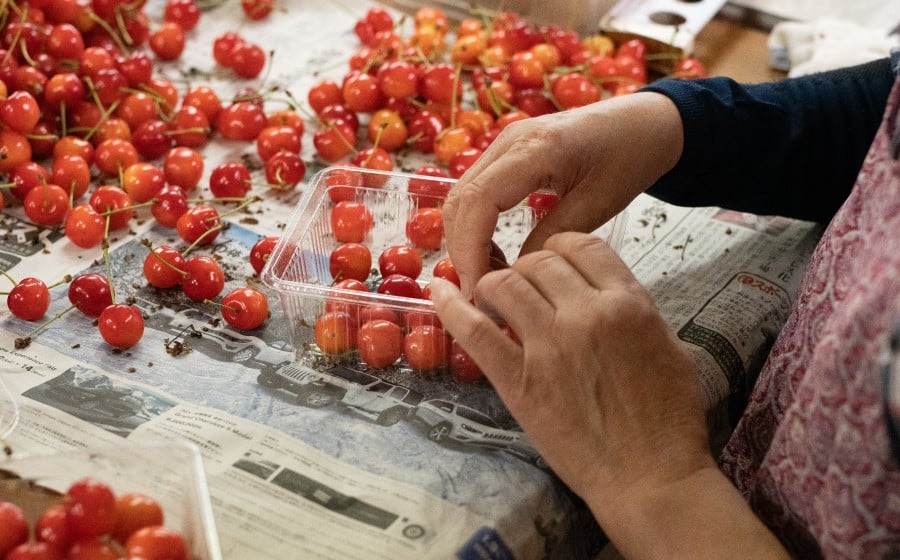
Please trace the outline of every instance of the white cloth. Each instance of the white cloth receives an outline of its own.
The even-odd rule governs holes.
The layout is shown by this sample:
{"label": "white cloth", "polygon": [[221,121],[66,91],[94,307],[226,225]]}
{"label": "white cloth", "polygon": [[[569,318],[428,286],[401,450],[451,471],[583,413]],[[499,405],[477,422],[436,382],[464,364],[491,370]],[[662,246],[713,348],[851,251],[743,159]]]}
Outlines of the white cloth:
{"label": "white cloth", "polygon": [[898,44],[898,35],[887,36],[883,32],[849,22],[828,18],[804,22],[785,22],[777,24],[770,33],[768,41],[770,67],[787,71],[791,77],[814,73],[858,64],[889,56],[891,48]]}

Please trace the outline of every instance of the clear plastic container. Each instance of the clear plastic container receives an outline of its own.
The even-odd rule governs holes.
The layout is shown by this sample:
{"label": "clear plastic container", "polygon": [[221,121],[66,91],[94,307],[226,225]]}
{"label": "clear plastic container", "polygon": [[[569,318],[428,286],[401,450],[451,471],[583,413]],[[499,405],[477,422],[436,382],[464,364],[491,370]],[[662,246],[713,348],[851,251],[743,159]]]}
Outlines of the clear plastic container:
{"label": "clear plastic container", "polygon": [[50,454],[36,454],[20,457],[15,454],[0,462],[0,501],[10,501],[22,507],[31,526],[45,508],[61,501],[61,496],[75,481],[90,476],[109,485],[117,496],[128,492],[139,492],[154,498],[163,508],[166,527],[180,532],[184,537],[192,558],[198,560],[221,560],[221,553],[201,457],[196,447],[186,442],[161,441],[157,443],[119,446],[111,448],[63,451]]}
{"label": "clear plastic container", "polygon": [[[263,281],[279,293],[285,319],[289,324],[297,360],[318,367],[323,359],[328,363],[360,361],[360,356],[353,348],[341,353],[326,352],[316,344],[315,328],[318,319],[331,309],[341,309],[357,311],[375,306],[392,310],[399,316],[404,336],[410,330],[405,318],[415,315],[417,324],[429,323],[428,316],[439,325],[432,302],[427,299],[378,293],[377,289],[382,279],[378,269],[379,256],[387,249],[396,246],[414,246],[407,236],[407,222],[421,207],[440,207],[442,199],[419,193],[447,190],[456,182],[452,179],[333,166],[322,170],[313,177],[261,274]],[[372,271],[366,281],[369,291],[359,291],[336,288],[330,265],[331,254],[341,244],[332,231],[331,216],[335,198],[346,198],[364,205],[372,215],[372,226],[361,243],[370,249]],[[537,220],[532,208],[522,204],[501,214],[493,239],[511,263]],[[416,281],[420,288],[425,288],[432,278],[435,264],[449,256],[442,241],[440,247],[432,250],[418,249],[422,259],[422,270]],[[617,250],[621,245],[625,219],[620,214],[596,232]],[[406,356],[401,356],[397,361],[377,369],[410,367]],[[358,315],[354,315],[353,326],[359,327]],[[415,186],[410,193],[411,181]]]}

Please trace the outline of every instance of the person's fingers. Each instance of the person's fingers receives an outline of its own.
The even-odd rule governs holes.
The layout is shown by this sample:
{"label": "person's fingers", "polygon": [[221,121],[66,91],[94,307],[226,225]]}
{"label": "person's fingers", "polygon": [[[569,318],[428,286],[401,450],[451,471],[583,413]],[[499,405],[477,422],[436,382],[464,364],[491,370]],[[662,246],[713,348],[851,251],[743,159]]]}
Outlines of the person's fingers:
{"label": "person's fingers", "polygon": [[[463,293],[468,295],[479,278],[490,270],[488,262],[491,248],[491,240],[500,213],[517,205],[530,193],[554,181],[545,170],[553,167],[542,160],[550,154],[541,146],[552,145],[555,134],[551,130],[535,132],[529,127],[524,135],[519,135],[504,152],[489,149],[474,167],[467,172],[450,192],[444,206],[445,232],[449,254],[460,277]],[[566,183],[558,178],[555,182]]]}
{"label": "person's fingers", "polygon": [[599,290],[629,285],[638,284],[637,280],[629,268],[605,241],[593,235],[573,232],[563,232],[550,237],[545,243],[545,249],[557,253],[567,260],[581,275],[590,285]]}
{"label": "person's fingers", "polygon": [[513,269],[530,283],[554,309],[558,309],[574,301],[583,301],[592,287],[581,275],[579,271],[561,255],[549,250],[542,250],[524,255],[512,265]]}
{"label": "person's fingers", "polygon": [[[439,278],[431,280],[431,296],[436,310],[445,328],[466,351],[480,368],[484,371],[496,388],[500,390],[516,382],[522,369],[522,348],[514,341],[488,316],[469,302],[453,284]],[[498,375],[502,372],[508,375]]]}
{"label": "person's fingers", "polygon": [[554,314],[554,308],[535,285],[515,268],[508,268],[489,273],[480,279],[474,289],[474,304],[485,311],[489,315],[496,316],[500,321],[508,324],[524,343],[530,340],[546,337],[547,327]]}

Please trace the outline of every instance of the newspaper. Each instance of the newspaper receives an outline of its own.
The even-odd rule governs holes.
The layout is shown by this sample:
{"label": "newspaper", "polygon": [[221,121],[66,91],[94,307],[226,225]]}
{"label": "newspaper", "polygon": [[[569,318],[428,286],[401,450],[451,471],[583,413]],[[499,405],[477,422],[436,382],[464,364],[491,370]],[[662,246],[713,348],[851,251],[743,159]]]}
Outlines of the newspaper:
{"label": "newspaper", "polygon": [[[261,329],[242,333],[223,324],[214,306],[190,302],[183,295],[148,287],[139,266],[148,250],[142,242],[178,244],[175,232],[157,226],[147,210],[140,208],[128,231],[113,232],[109,262],[119,301],[133,301],[147,317],[142,342],[125,352],[104,344],[93,321],[77,312],[62,313],[69,307],[65,284],[52,289],[49,316],[62,315],[23,349],[15,344],[36,326],[0,312],[0,379],[8,388],[20,414],[12,416],[10,399],[0,399],[0,431],[15,454],[177,439],[192,441],[202,451],[224,558],[427,558],[496,559],[593,558],[604,539],[586,507],[547,469],[488,384],[462,387],[445,380],[397,378],[371,380],[364,372],[292,370],[295,354],[277,296],[253,279],[247,256],[257,238],[280,233],[303,190],[304,184],[289,193],[253,187],[262,200],[245,212],[228,217],[229,226],[211,246],[197,251],[216,255],[226,271],[226,290],[251,283],[268,294],[272,316]],[[814,224],[705,208],[678,208],[642,194],[630,207],[622,256],[655,297],[664,317],[690,350],[699,367],[706,405],[724,433],[790,308],[802,269],[821,232]],[[356,43],[352,26],[371,4],[350,0],[332,1],[327,4],[293,3],[262,24],[243,19],[238,2],[228,2],[205,12],[180,62],[161,65],[161,72],[180,84],[210,82],[224,100],[247,84],[212,63],[211,39],[231,29],[276,52],[265,78],[248,84],[273,90],[267,106],[283,108],[280,91],[287,88],[299,99],[322,76],[340,80]],[[37,276],[50,283],[64,276],[108,271],[96,252],[73,247],[58,230],[33,227],[14,206],[0,217],[0,267],[15,278]],[[215,140],[205,147],[204,186],[212,169],[221,161],[255,161],[255,145]],[[482,425],[481,437],[463,443],[446,435],[465,420]],[[313,157],[310,121],[301,154],[308,165],[307,179],[323,165]],[[274,376],[295,376],[291,391],[273,384]],[[152,1],[147,12],[157,18],[163,4]],[[411,156],[399,164],[413,169],[416,160]]]}

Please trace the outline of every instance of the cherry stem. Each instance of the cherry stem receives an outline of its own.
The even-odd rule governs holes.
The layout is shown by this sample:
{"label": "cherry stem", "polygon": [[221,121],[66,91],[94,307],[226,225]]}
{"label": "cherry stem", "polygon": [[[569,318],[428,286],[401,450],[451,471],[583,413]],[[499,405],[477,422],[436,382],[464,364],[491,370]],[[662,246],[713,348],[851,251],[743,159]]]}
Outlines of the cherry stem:
{"label": "cherry stem", "polygon": [[36,66],[37,64],[31,57],[28,52],[26,43],[22,42],[20,45],[20,49],[22,53],[22,56],[29,66]]}
{"label": "cherry stem", "polygon": [[134,41],[127,29],[124,19],[122,15],[122,5],[117,5],[115,9],[115,16],[118,28],[124,41],[128,46],[134,46]]}
{"label": "cherry stem", "polygon": [[61,133],[63,137],[67,135],[66,109],[66,105],[64,100],[60,102]]}
{"label": "cherry stem", "polygon": [[213,227],[207,230],[202,234],[182,252],[182,257],[187,257],[188,254],[202,242],[205,238],[214,233],[222,230],[224,226],[221,222]]}
{"label": "cherry stem", "polygon": [[[89,141],[92,136],[97,132],[99,128],[109,117],[118,106],[121,100],[116,100],[108,108],[104,110],[99,120],[87,133],[84,137],[84,140]],[[97,97],[96,101],[97,105],[102,109],[104,108]],[[88,76],[84,79],[90,79]],[[94,92],[95,96],[96,92]]]}
{"label": "cherry stem", "polygon": [[109,254],[109,245],[107,241],[108,237],[110,222],[110,216],[106,216],[106,220],[104,232],[103,254],[106,270],[106,275],[110,288],[111,303],[115,304],[116,300],[115,288],[112,279],[112,275],[111,260]]}
{"label": "cherry stem", "polygon": [[315,117],[308,112],[307,112],[300,102],[295,97],[290,90],[285,89],[284,92],[290,101],[289,106],[294,110],[296,110],[311,120]]}
{"label": "cherry stem", "polygon": [[193,203],[214,202],[245,202],[252,199],[260,200],[256,197],[218,197],[207,199],[201,197],[197,198],[191,198],[186,201]]}
{"label": "cherry stem", "polygon": [[104,217],[108,217],[114,214],[121,212],[132,210],[138,208],[150,206],[155,203],[155,199],[150,201],[145,202],[107,210],[99,214]]}
{"label": "cherry stem", "polygon": [[241,311],[241,309],[230,306],[208,299],[204,299],[203,304],[211,304],[219,307],[225,309],[229,310],[238,315]]}
{"label": "cherry stem", "polygon": [[88,11],[89,18],[105,30],[111,37],[123,53],[129,53],[130,51],[129,47],[125,43],[113,27],[107,22],[92,11]]}
{"label": "cherry stem", "polygon": [[235,207],[220,215],[219,218],[225,217],[231,214],[237,213],[253,203],[261,200],[261,197],[256,196],[244,198],[242,203]]}
{"label": "cherry stem", "polygon": [[17,340],[21,340],[24,341],[26,346],[39,334],[45,330],[50,324],[75,308],[74,304],[69,306],[69,307],[59,312],[37,327],[33,330]]}
{"label": "cherry stem", "polygon": [[455,70],[454,77],[452,84],[451,95],[450,122],[450,127],[455,128],[457,98],[457,90],[459,86],[459,82],[461,75],[461,67],[457,66]]}
{"label": "cherry stem", "polygon": [[330,121],[324,122],[326,128],[334,129],[336,133],[339,138],[350,151],[355,155],[359,153],[355,146],[349,141],[333,123],[334,122]]}
{"label": "cherry stem", "polygon": [[70,282],[72,279],[71,275],[66,274],[61,280],[60,280],[48,286],[48,290],[52,289],[60,285]]}
{"label": "cherry stem", "polygon": [[547,96],[556,108],[557,111],[562,111],[564,109],[552,91],[549,77],[545,75],[543,78],[544,82],[544,89]]}
{"label": "cherry stem", "polygon": [[179,134],[190,133],[202,133],[207,135],[211,132],[209,128],[205,127],[190,127],[190,128],[167,130],[162,134],[170,136]]}
{"label": "cherry stem", "polygon": [[24,26],[18,26],[16,34],[10,44],[6,53],[0,65],[6,65],[15,49],[15,47],[19,40],[25,28]]}

